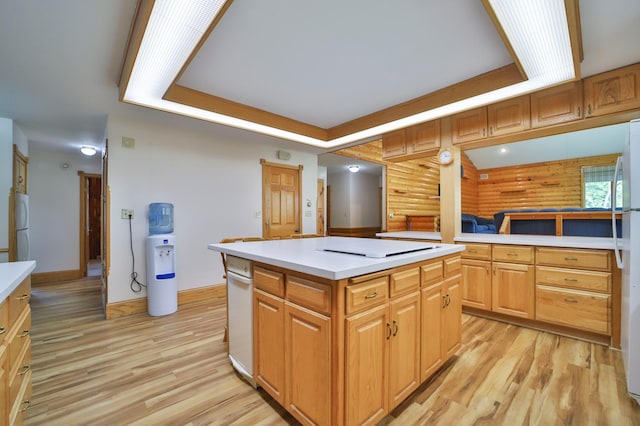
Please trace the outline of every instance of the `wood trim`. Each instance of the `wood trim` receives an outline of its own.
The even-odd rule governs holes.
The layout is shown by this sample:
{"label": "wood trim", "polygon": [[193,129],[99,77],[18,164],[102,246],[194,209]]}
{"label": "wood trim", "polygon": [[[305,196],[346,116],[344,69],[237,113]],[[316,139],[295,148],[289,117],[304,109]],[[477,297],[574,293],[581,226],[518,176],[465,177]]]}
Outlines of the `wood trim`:
{"label": "wood trim", "polygon": [[324,141],[328,141],[327,131],[322,128],[257,108],[236,102],[176,84],[170,87],[163,98],[170,101],[217,113],[284,130],[289,131]]}
{"label": "wood trim", "polygon": [[[196,288],[192,289],[182,290],[178,292],[178,306],[190,303],[204,301],[208,301],[212,299],[226,299],[226,284],[222,283],[209,286]],[[135,314],[143,313],[147,312],[147,297],[106,304],[106,319],[112,319]]]}
{"label": "wood trim", "polygon": [[302,171],[303,169],[303,165],[295,165],[297,166],[287,164],[268,162],[268,161],[264,159],[260,159],[260,164],[264,166],[276,167]]}
{"label": "wood trim", "polygon": [[409,116],[454,102],[525,81],[515,65],[511,64],[436,91],[394,106],[387,108],[328,129],[328,139],[332,140],[362,130]]}
{"label": "wood trim", "polygon": [[381,226],[377,226],[375,227],[364,227],[342,228],[328,228],[328,235],[331,236],[356,237],[364,237],[375,238],[375,234],[381,232]]}
{"label": "wood trim", "polygon": [[581,25],[579,6],[579,0],[565,0],[565,10],[567,18],[568,28],[573,59],[575,76],[577,80],[581,78],[581,73],[580,64],[584,58],[583,44],[582,40]]}
{"label": "wood trim", "polygon": [[151,15],[155,0],[138,0],[135,16],[130,29],[127,44],[127,48],[121,70],[119,81],[119,100],[123,101],[125,91],[129,83],[134,64],[140,48],[145,31]]}
{"label": "wood trim", "polygon": [[79,268],[75,270],[69,270],[57,271],[38,273],[34,273],[31,275],[32,285],[36,286],[39,285],[44,285],[56,283],[62,281],[68,281],[81,279],[85,276]]}
{"label": "wood trim", "polygon": [[501,38],[514,63],[518,70],[524,80],[528,80],[528,77],[514,50],[512,45],[509,40],[489,1],[490,0],[482,0],[482,3],[493,24]]}

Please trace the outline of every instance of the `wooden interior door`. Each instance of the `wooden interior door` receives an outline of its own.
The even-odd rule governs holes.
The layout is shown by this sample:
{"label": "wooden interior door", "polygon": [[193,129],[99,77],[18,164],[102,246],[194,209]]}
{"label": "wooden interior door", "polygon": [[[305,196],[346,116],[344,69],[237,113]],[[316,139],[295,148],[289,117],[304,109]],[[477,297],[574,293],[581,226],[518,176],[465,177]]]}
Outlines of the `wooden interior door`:
{"label": "wooden interior door", "polygon": [[102,181],[101,177],[90,176],[88,179],[88,238],[89,260],[101,258],[101,195]]}
{"label": "wooden interior door", "polygon": [[267,163],[262,159],[263,171],[263,238],[288,236],[297,233],[301,233],[301,203],[300,199],[302,166],[293,167]]}
{"label": "wooden interior door", "polygon": [[317,186],[317,197],[316,206],[317,210],[316,215],[316,233],[321,235],[325,235],[325,225],[324,221],[325,215],[325,181],[322,179],[318,179]]}

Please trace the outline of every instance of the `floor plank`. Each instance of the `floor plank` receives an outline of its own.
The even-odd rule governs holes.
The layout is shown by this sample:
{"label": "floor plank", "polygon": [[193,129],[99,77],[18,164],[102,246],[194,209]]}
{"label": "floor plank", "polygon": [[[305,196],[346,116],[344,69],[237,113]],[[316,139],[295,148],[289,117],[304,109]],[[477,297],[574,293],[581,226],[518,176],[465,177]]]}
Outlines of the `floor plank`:
{"label": "floor plank", "polygon": [[[182,305],[177,313],[162,318],[141,314],[104,321],[100,304],[100,283],[97,278],[34,288],[32,300],[33,320],[32,340],[33,394],[25,425],[291,425],[297,422],[264,392],[254,390],[235,373],[227,359],[223,341],[224,305],[219,301]],[[463,348],[426,383],[382,421],[380,425],[640,425],[640,406],[627,395],[620,352],[598,345],[471,316],[463,315]]]}

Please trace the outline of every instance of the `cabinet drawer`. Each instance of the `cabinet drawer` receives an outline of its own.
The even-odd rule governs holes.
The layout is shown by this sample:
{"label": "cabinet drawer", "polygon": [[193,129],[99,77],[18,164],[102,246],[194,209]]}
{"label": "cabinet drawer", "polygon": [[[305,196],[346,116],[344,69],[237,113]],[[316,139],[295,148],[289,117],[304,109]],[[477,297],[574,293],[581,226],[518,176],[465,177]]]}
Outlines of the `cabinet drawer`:
{"label": "cabinet drawer", "polygon": [[30,345],[31,315],[30,309],[27,309],[19,318],[16,324],[12,328],[8,337],[9,361],[12,371],[18,359],[25,346],[26,345]]}
{"label": "cabinet drawer", "polygon": [[9,327],[13,326],[18,317],[26,306],[29,304],[30,296],[30,276],[24,279],[21,284],[13,291],[9,297]]}
{"label": "cabinet drawer", "polygon": [[456,257],[447,258],[443,260],[444,266],[444,278],[446,279],[452,277],[461,273],[461,260],[460,256],[454,256]]}
{"label": "cabinet drawer", "polygon": [[610,271],[610,256],[608,251],[602,250],[574,249],[562,249],[542,247],[537,247],[536,257],[538,265],[555,266],[574,268],[582,268],[596,270]]}
{"label": "cabinet drawer", "polygon": [[17,397],[27,375],[31,370],[31,348],[29,344],[25,349],[16,362],[15,372],[12,367],[12,377],[10,378],[9,385],[10,404],[13,404]]}
{"label": "cabinet drawer", "polygon": [[506,262],[521,263],[532,264],[534,260],[534,248],[530,246],[504,245],[494,245],[493,250],[492,259],[495,261]]}
{"label": "cabinet drawer", "polygon": [[346,314],[354,313],[386,302],[388,298],[388,277],[384,276],[367,281],[356,285],[346,287]]}
{"label": "cabinet drawer", "polygon": [[0,304],[0,343],[5,336],[9,329],[9,312],[7,298]]}
{"label": "cabinet drawer", "polygon": [[536,319],[539,320],[605,334],[610,334],[610,296],[597,293],[585,292],[577,290],[565,290],[553,287],[538,285],[536,289]]}
{"label": "cabinet drawer", "polygon": [[420,277],[421,269],[417,267],[397,272],[390,275],[390,297],[420,289]]}
{"label": "cabinet drawer", "polygon": [[440,283],[443,279],[443,264],[442,260],[438,260],[421,266],[421,284],[423,288],[432,284]]}
{"label": "cabinet drawer", "polygon": [[255,287],[271,294],[284,298],[284,274],[279,272],[274,271],[256,266],[254,266],[253,273],[253,278]]}
{"label": "cabinet drawer", "polygon": [[290,301],[324,314],[330,315],[331,311],[331,286],[329,285],[298,277],[287,275],[286,298]]}
{"label": "cabinet drawer", "polygon": [[462,258],[476,259],[481,260],[491,260],[491,244],[467,243],[463,244],[467,247],[461,254]]}
{"label": "cabinet drawer", "polygon": [[536,269],[536,283],[574,289],[610,293],[611,289],[611,273],[605,272],[589,271],[585,271],[562,268],[555,268],[539,266]]}
{"label": "cabinet drawer", "polygon": [[9,425],[22,425],[26,416],[27,410],[30,405],[30,401],[32,397],[32,374],[30,370],[25,376],[17,397],[11,407],[9,418]]}

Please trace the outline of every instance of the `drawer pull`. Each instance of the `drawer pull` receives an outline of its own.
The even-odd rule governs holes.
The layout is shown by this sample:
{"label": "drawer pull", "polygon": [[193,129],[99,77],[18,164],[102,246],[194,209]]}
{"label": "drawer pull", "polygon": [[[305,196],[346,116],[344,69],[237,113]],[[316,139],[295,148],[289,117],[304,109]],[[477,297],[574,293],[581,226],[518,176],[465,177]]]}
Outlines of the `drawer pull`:
{"label": "drawer pull", "polygon": [[477,253],[477,250],[475,249],[469,249],[468,252],[471,253]]}
{"label": "drawer pull", "polygon": [[570,303],[578,303],[578,300],[571,298],[565,297],[564,300],[565,302]]}
{"label": "drawer pull", "polygon": [[518,254],[516,253],[510,252],[506,254],[509,256],[518,256]]}
{"label": "drawer pull", "polygon": [[578,280],[579,279],[571,278],[564,278],[564,281],[571,282],[577,282]]}
{"label": "drawer pull", "polygon": [[28,410],[30,407],[30,400],[25,400],[21,403],[24,404],[26,404],[26,406],[20,410],[20,412],[24,412]]}
{"label": "drawer pull", "polygon": [[386,323],[387,329],[388,329],[388,333],[386,337],[387,340],[389,340],[392,334],[392,330],[391,325],[390,323]]}
{"label": "drawer pull", "polygon": [[398,328],[398,324],[396,320],[393,320],[394,329],[393,334],[394,338],[397,335],[399,327]]}
{"label": "drawer pull", "polygon": [[22,294],[22,295],[17,297],[18,300],[24,300],[29,298],[29,294]]}
{"label": "drawer pull", "polygon": [[565,257],[564,259],[567,261],[576,261],[579,260],[575,257]]}
{"label": "drawer pull", "polygon": [[30,330],[24,330],[22,334],[19,335],[19,337],[23,338],[29,336],[30,334]]}
{"label": "drawer pull", "polygon": [[24,375],[30,370],[31,366],[32,365],[24,365],[22,371],[17,374],[20,375]]}
{"label": "drawer pull", "polygon": [[4,327],[0,327],[0,335],[5,333],[6,332],[6,328]]}
{"label": "drawer pull", "polygon": [[447,297],[448,296],[444,295],[441,297],[443,298],[443,302],[442,307],[443,309],[446,308],[447,304]]}
{"label": "drawer pull", "polygon": [[378,293],[377,294],[377,290],[375,291],[371,294],[365,295],[365,297],[364,298],[368,300],[377,297]]}

